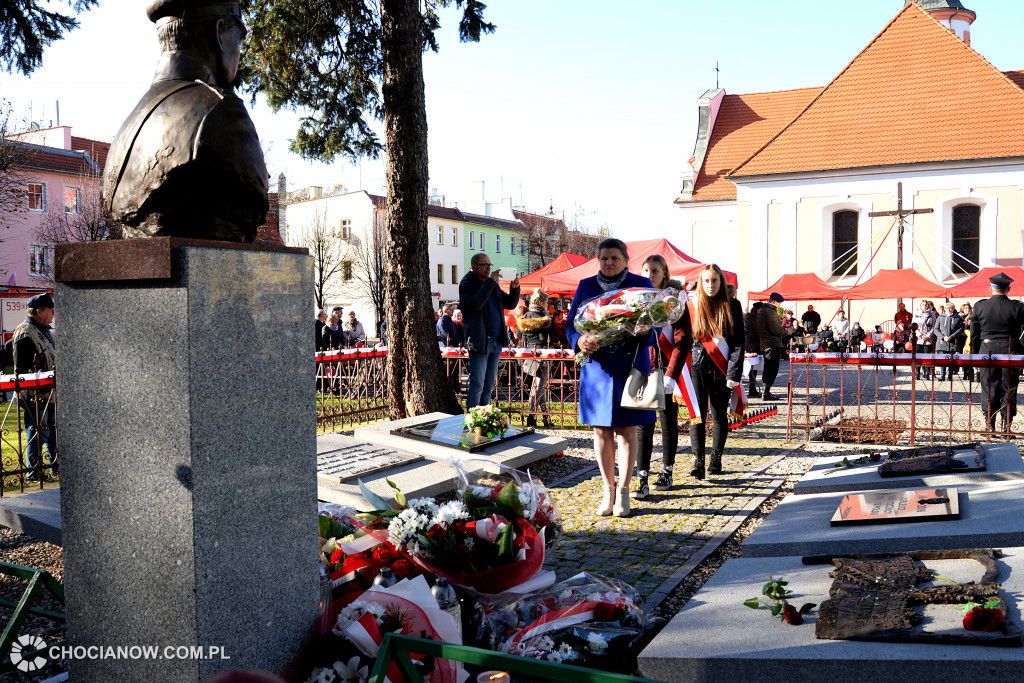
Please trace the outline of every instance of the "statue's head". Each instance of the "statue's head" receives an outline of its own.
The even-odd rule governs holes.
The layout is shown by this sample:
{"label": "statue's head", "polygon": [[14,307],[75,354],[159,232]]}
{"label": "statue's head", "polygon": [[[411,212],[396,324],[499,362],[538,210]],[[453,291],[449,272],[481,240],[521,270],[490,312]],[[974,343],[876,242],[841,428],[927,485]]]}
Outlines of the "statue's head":
{"label": "statue's head", "polygon": [[150,20],[157,24],[158,38],[163,52],[185,53],[203,62],[209,67],[215,85],[227,89],[239,86],[238,69],[241,45],[246,35],[239,4],[231,1],[197,0],[152,0],[146,10]]}

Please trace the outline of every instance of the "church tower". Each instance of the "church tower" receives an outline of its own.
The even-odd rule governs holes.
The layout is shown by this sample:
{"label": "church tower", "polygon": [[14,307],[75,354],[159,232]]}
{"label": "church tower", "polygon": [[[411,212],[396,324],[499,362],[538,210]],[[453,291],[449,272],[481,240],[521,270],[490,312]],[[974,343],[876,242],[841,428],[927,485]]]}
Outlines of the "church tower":
{"label": "church tower", "polygon": [[965,7],[957,0],[906,0],[905,4],[916,2],[933,16],[937,20],[949,28],[966,43],[970,46],[970,27],[976,18],[976,13]]}

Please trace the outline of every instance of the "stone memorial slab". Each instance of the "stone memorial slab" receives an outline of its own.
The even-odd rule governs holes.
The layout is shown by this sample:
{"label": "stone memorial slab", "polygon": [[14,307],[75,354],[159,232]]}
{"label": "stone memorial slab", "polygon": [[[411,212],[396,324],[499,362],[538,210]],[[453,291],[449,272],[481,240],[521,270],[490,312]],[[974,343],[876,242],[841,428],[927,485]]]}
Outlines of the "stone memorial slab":
{"label": "stone memorial slab", "polygon": [[317,454],[317,477],[341,483],[355,480],[423,460],[421,456],[363,443],[356,443],[339,449]]}
{"label": "stone memorial slab", "polygon": [[957,487],[959,495],[960,520],[928,521],[880,526],[830,526],[830,520],[844,496],[841,492],[786,497],[742,544],[743,557],[874,553],[971,547],[1024,546],[1024,528],[1019,515],[1012,512],[1022,510],[1021,500],[1024,495],[1024,482],[1008,481]]}
{"label": "stone memorial slab", "polygon": [[[637,658],[642,676],[665,682],[714,681],[783,681],[806,680],[824,681],[989,680],[1018,680],[1024,667],[1024,649],[929,643],[900,643],[818,639],[815,635],[818,607],[805,617],[805,623],[795,627],[772,618],[765,608],[753,610],[742,604],[745,599],[758,596],[769,575],[787,581],[797,607],[808,601],[820,605],[829,597],[832,565],[804,565],[799,557],[729,559]],[[1005,556],[997,560],[1002,595],[1007,602],[1009,619],[1019,624],[1024,603],[1024,547],[1004,547]],[[983,571],[975,560],[929,560],[924,563],[940,575],[958,582],[979,581]],[[924,612],[930,629],[956,629],[964,614],[948,604]]]}
{"label": "stone memorial slab", "polygon": [[61,523],[60,490],[58,486],[42,490],[38,490],[18,495],[5,495],[0,501],[0,525],[16,530],[38,539],[60,546],[62,542],[61,533]]}
{"label": "stone memorial slab", "polygon": [[959,519],[959,505],[957,489],[953,488],[921,489],[906,491],[887,491],[846,494],[841,500],[830,522],[831,526],[846,526],[903,523],[940,520]]}
{"label": "stone memorial slab", "polygon": [[509,425],[504,432],[495,436],[480,434],[463,426],[463,416],[457,415],[394,428],[391,433],[394,435],[469,452],[475,452],[504,443],[515,438],[534,433],[534,429]]}
{"label": "stone memorial slab", "polygon": [[887,477],[880,476],[875,465],[836,470],[834,466],[845,455],[840,453],[818,459],[812,469],[796,484],[793,493],[798,495],[819,493],[887,489],[900,489],[960,485],[999,481],[1024,480],[1024,463],[1019,449],[1014,443],[982,444],[985,455],[986,467],[984,471],[958,471],[942,474],[916,475]]}
{"label": "stone memorial slab", "polygon": [[[453,457],[460,458],[460,451],[451,447],[392,433],[396,429],[420,425],[452,416],[437,412],[393,421],[389,421],[358,428],[354,431],[354,437],[359,441],[387,447],[397,450],[420,454],[426,458],[441,463],[448,463]],[[521,469],[533,462],[560,453],[568,447],[568,442],[560,437],[534,432],[511,440],[482,448],[473,452],[472,457],[486,457],[498,463]],[[463,452],[467,457],[469,452]]]}

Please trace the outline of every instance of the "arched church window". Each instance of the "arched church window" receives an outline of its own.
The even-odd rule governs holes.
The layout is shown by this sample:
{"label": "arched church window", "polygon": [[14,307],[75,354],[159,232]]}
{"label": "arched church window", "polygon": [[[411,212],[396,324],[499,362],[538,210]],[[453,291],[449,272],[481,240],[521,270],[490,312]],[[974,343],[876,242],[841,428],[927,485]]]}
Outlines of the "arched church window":
{"label": "arched church window", "polygon": [[963,204],[952,207],[952,241],[951,270],[955,276],[976,273],[979,269],[978,265],[980,258],[980,223],[981,207],[973,204]]}
{"label": "arched church window", "polygon": [[850,210],[841,210],[833,213],[832,240],[832,255],[831,276],[857,275],[857,254],[858,212]]}

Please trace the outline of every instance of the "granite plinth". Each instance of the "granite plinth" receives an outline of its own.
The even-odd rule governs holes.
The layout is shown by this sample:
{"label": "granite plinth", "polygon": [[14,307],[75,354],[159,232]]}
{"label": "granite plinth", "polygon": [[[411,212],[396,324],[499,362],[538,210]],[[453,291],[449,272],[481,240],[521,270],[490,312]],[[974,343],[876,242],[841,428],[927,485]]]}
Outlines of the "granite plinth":
{"label": "granite plinth", "polygon": [[163,281],[85,279],[57,283],[54,297],[61,326],[60,372],[57,378],[62,520],[69,645],[219,646],[229,659],[69,660],[72,681],[197,681],[228,668],[255,668],[281,673],[301,645],[317,613],[316,558],[308,553],[317,531],[308,521],[316,515],[315,395],[308,293],[313,285],[309,256],[238,249],[220,242],[214,247],[180,245],[171,251],[173,278]]}
{"label": "granite plinth", "polygon": [[[836,471],[833,465],[844,457],[842,453],[818,459],[812,469],[795,485],[793,494],[807,494],[844,491],[938,487],[985,482],[1017,480],[1024,480],[1024,465],[1019,448],[1014,443],[983,444],[986,458],[986,470],[982,471],[894,477],[881,477],[877,472],[877,465],[864,466]],[[851,459],[855,456],[860,457],[860,453],[850,455]]]}
{"label": "granite plinth", "polygon": [[354,436],[358,440],[418,454],[436,462],[447,463],[453,458],[468,457],[475,458],[485,456],[498,463],[520,469],[533,462],[556,454],[568,448],[568,442],[561,438],[538,433],[529,434],[470,453],[461,454],[459,450],[446,446],[408,438],[390,433],[395,429],[438,420],[450,416],[440,412],[393,420],[355,429]]}
{"label": "granite plinth", "polygon": [[[1002,648],[973,645],[917,644],[815,639],[816,607],[801,626],[791,626],[773,618],[764,608],[755,611],[742,604],[745,599],[759,596],[769,575],[788,581],[794,596],[790,601],[798,607],[805,602],[822,603],[829,595],[831,565],[803,565],[799,556],[728,560],[637,658],[640,670],[644,677],[669,682],[712,681],[835,681],[862,680],[880,683],[931,680],[1004,681],[1019,680],[1024,666],[1024,648]],[[999,562],[1002,593],[1008,604],[1008,618],[1020,625],[1024,598],[1024,548],[1008,547]],[[927,560],[925,564],[953,581],[980,580],[981,566],[970,560]],[[963,619],[961,613],[947,606],[930,618],[935,622]]]}
{"label": "granite plinth", "polygon": [[1024,546],[1024,526],[1021,522],[1022,500],[1024,496],[1024,481],[1010,481],[959,486],[960,519],[956,520],[861,526],[832,527],[829,522],[845,494],[839,492],[786,497],[742,544],[743,557],[873,553],[975,547]]}
{"label": "granite plinth", "polygon": [[53,487],[39,491],[29,492],[19,495],[8,495],[0,499],[0,525],[19,531],[33,537],[58,546],[62,545],[61,534],[60,505],[60,488]]}

